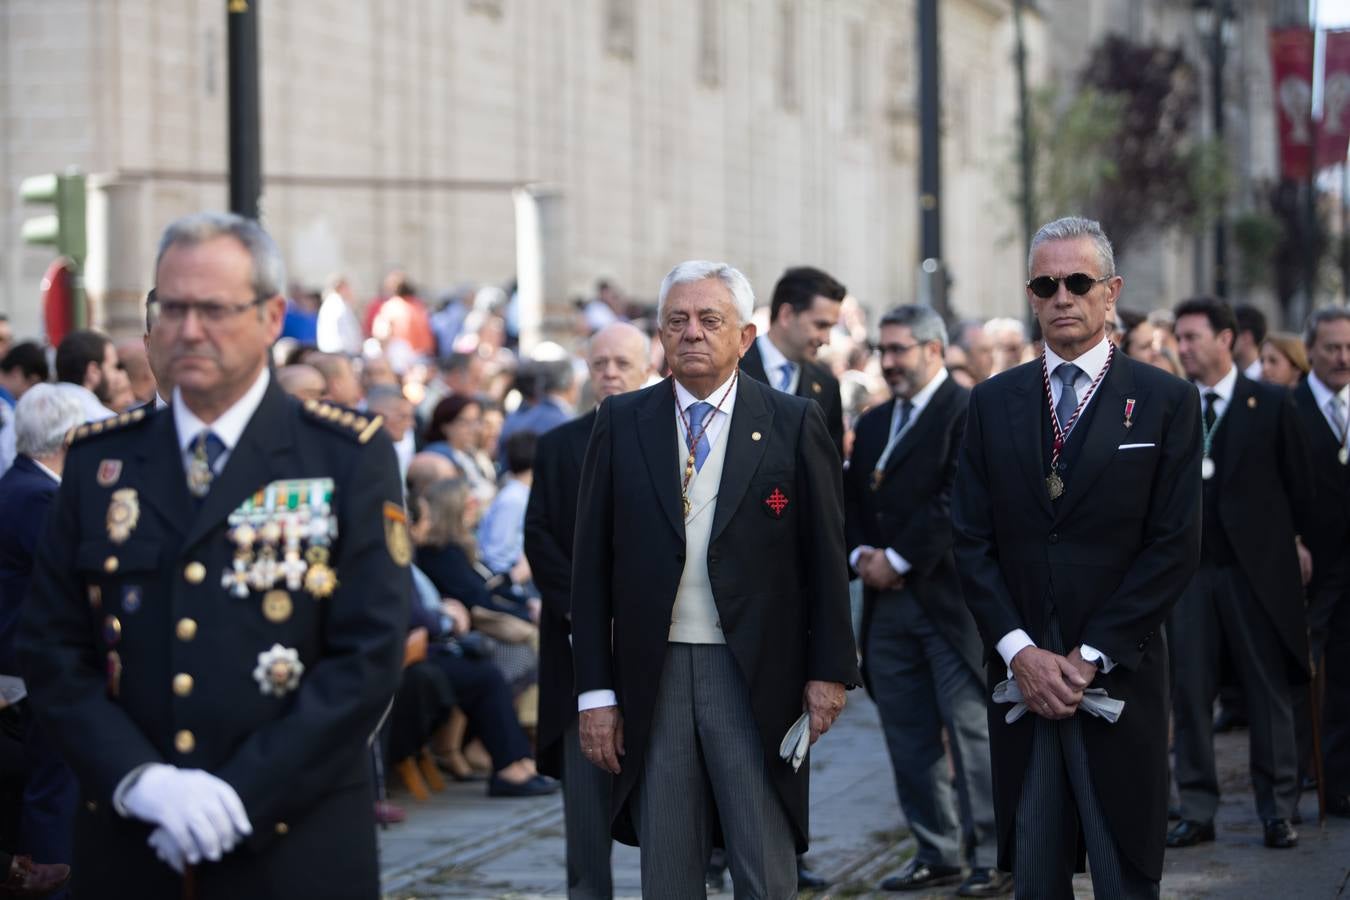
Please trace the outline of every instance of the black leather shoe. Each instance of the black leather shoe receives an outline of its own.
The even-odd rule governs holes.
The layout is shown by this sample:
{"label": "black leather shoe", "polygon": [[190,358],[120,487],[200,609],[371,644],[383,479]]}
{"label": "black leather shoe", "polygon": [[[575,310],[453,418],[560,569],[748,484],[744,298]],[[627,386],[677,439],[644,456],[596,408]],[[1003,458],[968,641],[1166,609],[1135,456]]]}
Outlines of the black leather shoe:
{"label": "black leather shoe", "polygon": [[1211,842],[1215,840],[1215,832],[1212,820],[1204,822],[1183,819],[1169,831],[1166,837],[1166,846],[1170,848],[1177,848],[1193,846],[1203,842]]}
{"label": "black leather shoe", "polygon": [[992,868],[974,868],[962,884],[957,888],[956,895],[964,897],[992,897],[1010,894],[1013,888],[1013,879],[1011,873],[1002,872]]}
{"label": "black leather shoe", "polygon": [[514,783],[506,780],[494,774],[489,781],[487,792],[488,797],[530,797],[541,796],[553,793],[560,789],[560,782],[544,775],[536,775],[524,782]]}
{"label": "black leather shoe", "polygon": [[884,880],[881,885],[881,889],[887,891],[913,891],[941,885],[953,884],[962,880],[961,869],[957,867],[927,864],[913,858],[899,873]]}
{"label": "black leather shoe", "polygon": [[1169,806],[1167,812],[1168,821],[1178,821],[1182,818],[1180,806]]}
{"label": "black leather shoe", "polygon": [[797,877],[799,890],[821,890],[829,886],[829,881],[817,874],[807,867],[802,856],[797,856]]}
{"label": "black leather shoe", "polygon": [[1213,721],[1213,734],[1220,734],[1226,733],[1236,729],[1244,729],[1248,727],[1248,721],[1246,715],[1223,706]]}
{"label": "black leather shoe", "polygon": [[1350,818],[1350,794],[1329,794],[1326,799],[1326,812],[1330,815]]}
{"label": "black leather shoe", "polygon": [[1288,820],[1282,819],[1273,819],[1264,821],[1264,843],[1267,848],[1284,849],[1296,847],[1298,843],[1298,834]]}
{"label": "black leather shoe", "polygon": [[719,894],[726,890],[726,868],[725,864],[710,863],[705,871],[705,890],[707,894]]}

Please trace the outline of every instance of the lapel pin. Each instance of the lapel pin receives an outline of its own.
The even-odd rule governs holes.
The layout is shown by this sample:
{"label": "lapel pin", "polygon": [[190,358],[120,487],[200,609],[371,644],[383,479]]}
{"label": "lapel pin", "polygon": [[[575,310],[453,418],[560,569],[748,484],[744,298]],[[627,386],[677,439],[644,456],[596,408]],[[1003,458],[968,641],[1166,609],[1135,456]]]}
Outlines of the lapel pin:
{"label": "lapel pin", "polygon": [[776,518],[781,518],[785,509],[789,504],[789,500],[786,494],[783,493],[780,488],[776,487],[773,490],[763,501],[769,512]]}
{"label": "lapel pin", "polygon": [[1125,400],[1124,417],[1123,425],[1127,429],[1132,428],[1132,417],[1135,406],[1135,399],[1129,398]]}
{"label": "lapel pin", "polygon": [[100,487],[110,487],[116,483],[120,477],[122,469],[122,461],[115,459],[106,459],[101,461],[97,473],[97,482]]}
{"label": "lapel pin", "polygon": [[762,437],[761,432],[757,431],[751,433],[751,439],[754,441],[760,441]]}
{"label": "lapel pin", "polygon": [[1254,396],[1250,396],[1247,401],[1248,408],[1256,408],[1257,404],[1257,398]]}
{"label": "lapel pin", "polygon": [[812,382],[812,391],[817,394],[821,393],[822,389],[821,385],[817,382]]}

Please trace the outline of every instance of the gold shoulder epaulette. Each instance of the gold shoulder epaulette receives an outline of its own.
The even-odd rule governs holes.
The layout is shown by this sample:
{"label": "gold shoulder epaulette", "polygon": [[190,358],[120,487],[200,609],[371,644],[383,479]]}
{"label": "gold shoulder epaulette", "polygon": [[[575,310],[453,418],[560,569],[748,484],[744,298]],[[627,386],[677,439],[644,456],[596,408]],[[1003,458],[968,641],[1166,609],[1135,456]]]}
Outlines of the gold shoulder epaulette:
{"label": "gold shoulder epaulette", "polygon": [[71,429],[66,436],[66,442],[67,446],[92,437],[117,431],[142,422],[147,418],[147,411],[142,407],[113,417],[84,424]]}
{"label": "gold shoulder epaulette", "polygon": [[371,416],[323,401],[310,399],[304,402],[302,406],[304,412],[317,421],[327,424],[337,431],[355,439],[358,443],[365,444],[379,431],[383,423],[382,416]]}

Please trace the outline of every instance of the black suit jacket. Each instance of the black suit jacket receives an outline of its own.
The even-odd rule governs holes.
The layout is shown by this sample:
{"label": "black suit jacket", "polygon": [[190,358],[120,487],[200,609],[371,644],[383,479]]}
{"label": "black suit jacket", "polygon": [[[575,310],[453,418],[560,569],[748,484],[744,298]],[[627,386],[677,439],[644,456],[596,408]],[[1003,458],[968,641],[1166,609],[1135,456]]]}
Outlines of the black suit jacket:
{"label": "black suit jacket", "polygon": [[1217,514],[1240,568],[1266,611],[1286,650],[1291,673],[1297,681],[1307,679],[1309,661],[1304,595],[1294,541],[1295,534],[1313,534],[1310,465],[1304,433],[1291,393],[1284,387],[1252,381],[1239,373],[1231,400],[1214,434],[1211,451],[1216,467]]}
{"label": "black suit jacket", "polygon": [[[118,815],[109,801],[117,784],[138,765],[160,762],[209,771],[234,787],[246,807],[254,835],[222,861],[195,867],[198,897],[284,896],[369,897],[379,893],[368,742],[399,681],[411,589],[398,469],[391,444],[377,422],[315,401],[302,407],[273,381],[200,506],[189,495],[171,409],[125,415],[72,444],[57,501],[48,520],[20,630],[19,655],[36,713],[74,770],[87,803],[77,812],[75,879],[100,897],[178,897],[181,881],[146,847],[150,826]],[[267,618],[259,590],[238,598],[221,586],[235,554],[227,519],[244,501],[278,479],[331,478],[337,529],[329,557],[339,585],[327,598],[290,590],[291,611],[281,622]],[[273,645],[294,649],[305,669],[296,688],[282,696],[263,694],[253,672]],[[114,491],[134,491],[139,515],[128,537],[116,541],[107,521]],[[107,653],[119,652],[123,668],[115,690],[108,672]]]}
{"label": "black suit jacket", "polygon": [[577,715],[576,695],[573,689],[573,659],[570,641],[572,556],[578,495],[585,452],[596,418],[595,410],[542,435],[537,446],[530,497],[526,513],[524,547],[535,584],[541,594],[539,696],[536,754],[539,769],[547,774],[561,777],[562,762],[561,741],[568,725]]}
{"label": "black suit jacket", "polygon": [[1322,411],[1318,407],[1309,383],[1304,379],[1292,393],[1306,439],[1314,488],[1313,525],[1302,536],[1313,557],[1313,577],[1309,590],[1312,600],[1309,612],[1310,624],[1315,630],[1325,626],[1323,619],[1337,599],[1350,589],[1350,466],[1339,463],[1340,435],[1334,434]]}
{"label": "black suit jacket", "polygon": [[[797,773],[777,756],[782,736],[803,711],[802,694],[807,680],[859,683],[848,601],[842,497],[838,461],[817,405],[779,392],[752,379],[740,379],[727,437],[726,456],[706,558],[712,589],[726,641],[748,685],[767,768],[793,824],[798,850],[805,852],[808,839],[808,766]],[[686,546],[681,506],[676,410],[672,382],[668,379],[653,387],[607,399],[599,409],[583,467],[573,559],[572,610],[577,692],[615,689],[623,716],[626,751],[614,793],[615,837],[627,843],[637,843],[627,801],[641,774],[666,650],[674,599],[683,571]],[[777,491],[787,500],[777,511],[767,501]]]}
{"label": "black suit jacket", "polygon": [[19,675],[15,649],[15,640],[21,609],[29,587],[40,533],[58,489],[58,482],[41,470],[33,460],[23,455],[17,455],[13,464],[0,478],[0,565],[0,674]]}
{"label": "black suit jacket", "polygon": [[[1168,788],[1168,666],[1165,641],[1155,639],[1166,616],[1199,565],[1201,504],[1199,398],[1192,385],[1117,353],[1081,427],[1087,428],[1060,500],[1051,502],[1045,483],[1049,465],[1040,360],[1018,366],[973,389],[952,505],[957,557],[965,599],[975,617],[989,657],[989,690],[1007,674],[994,646],[1004,635],[1020,627],[1043,645],[1050,609],[1057,612],[1066,651],[1085,642],[1110,656],[1116,664],[1110,674],[1099,674],[1093,683],[1127,704],[1116,724],[1080,714],[1095,788],[1108,824],[1124,855],[1149,879],[1161,877]],[[1011,869],[1016,810],[1032,744],[1032,713],[1009,725],[1004,719],[1008,707],[991,704],[989,716],[1000,868]],[[1125,427],[1124,409],[1127,399],[1135,400],[1131,427]]]}
{"label": "black suit jacket", "polygon": [[[826,367],[814,362],[802,363],[796,395],[814,400],[820,404],[830,437],[842,461],[843,455],[843,441],[844,433],[841,395],[839,382]],[[766,374],[757,341],[751,343],[750,348],[742,358],[740,365],[741,371],[762,383],[774,386]]]}
{"label": "black suit jacket", "polygon": [[[947,378],[912,423],[888,459],[880,485],[874,485],[873,472],[888,441],[895,400],[869,410],[856,423],[852,458],[844,476],[847,546],[850,551],[861,545],[892,549],[914,567],[905,575],[905,587],[913,593],[930,620],[979,678],[983,675],[983,653],[974,620],[962,597],[953,550],[950,503],[970,392]],[[876,604],[887,600],[874,589],[864,587],[861,647],[866,675],[867,636]]]}

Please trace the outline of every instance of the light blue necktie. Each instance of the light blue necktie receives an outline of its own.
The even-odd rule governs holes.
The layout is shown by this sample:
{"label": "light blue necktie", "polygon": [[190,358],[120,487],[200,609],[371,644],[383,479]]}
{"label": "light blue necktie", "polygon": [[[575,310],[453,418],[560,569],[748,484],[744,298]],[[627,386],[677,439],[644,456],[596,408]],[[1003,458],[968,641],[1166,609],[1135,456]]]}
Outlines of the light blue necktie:
{"label": "light blue necktie", "polygon": [[1077,366],[1071,363],[1063,363],[1056,369],[1055,374],[1062,384],[1061,396],[1056,406],[1056,413],[1061,431],[1066,434],[1072,417],[1078,406],[1078,399],[1074,386],[1078,376],[1082,370]]}
{"label": "light blue necktie", "polygon": [[[710,451],[710,446],[706,433],[705,423],[714,409],[713,405],[702,400],[691,405],[687,410],[689,425],[686,435],[686,446],[695,453],[695,468],[700,470]],[[697,448],[692,444],[696,434],[698,438]]]}
{"label": "light blue necktie", "polygon": [[785,362],[780,365],[780,377],[777,389],[783,392],[788,392],[789,388],[795,368],[794,364],[790,362]]}

